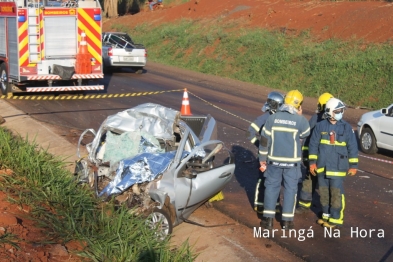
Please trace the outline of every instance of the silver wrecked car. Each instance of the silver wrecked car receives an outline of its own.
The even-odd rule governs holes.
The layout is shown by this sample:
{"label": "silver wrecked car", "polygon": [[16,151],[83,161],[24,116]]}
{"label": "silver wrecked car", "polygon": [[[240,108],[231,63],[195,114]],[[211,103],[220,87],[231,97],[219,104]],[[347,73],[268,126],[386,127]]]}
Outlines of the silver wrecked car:
{"label": "silver wrecked car", "polygon": [[181,116],[180,112],[157,104],[146,103],[110,116],[102,123],[98,131],[87,129],[80,136],[77,153],[79,158],[79,147],[84,136],[88,131],[94,134],[94,140],[86,145],[88,156],[79,160],[76,165],[75,174],[79,182],[87,184],[96,191],[97,196],[104,200],[115,199],[117,204],[125,205],[138,215],[145,215],[150,226],[159,228],[159,232],[161,239],[171,233],[173,227],[188,219],[194,210],[221,191],[234,175],[235,161],[233,154],[225,147],[222,141],[217,140],[217,128],[215,119],[209,115],[205,116]]}

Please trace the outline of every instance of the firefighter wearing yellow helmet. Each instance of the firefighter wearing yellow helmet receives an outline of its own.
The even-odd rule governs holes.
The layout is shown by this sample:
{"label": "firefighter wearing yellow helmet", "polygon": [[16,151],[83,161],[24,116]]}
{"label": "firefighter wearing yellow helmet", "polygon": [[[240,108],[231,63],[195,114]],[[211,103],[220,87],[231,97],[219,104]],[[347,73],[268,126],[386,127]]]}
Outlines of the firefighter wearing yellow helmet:
{"label": "firefighter wearing yellow helmet", "polygon": [[[296,209],[296,213],[299,214],[309,211],[312,203],[312,197],[316,187],[317,182],[317,178],[311,175],[308,171],[309,167],[308,162],[308,146],[310,139],[309,135],[304,141],[302,149],[303,155],[303,163],[305,168],[303,181],[301,185],[301,188],[299,197],[298,208]],[[324,93],[318,97],[318,101],[316,113],[310,118],[309,123],[310,127],[310,131],[312,134],[313,129],[317,123],[325,119],[325,107],[328,100],[334,96],[329,93]]]}
{"label": "firefighter wearing yellow helmet", "polygon": [[276,212],[276,201],[281,189],[281,184],[283,184],[284,189],[283,193],[284,197],[282,208],[282,223],[281,225],[284,230],[288,230],[294,228],[293,220],[298,186],[298,181],[301,177],[300,167],[301,161],[301,140],[307,137],[311,131],[307,119],[302,114],[302,109],[303,95],[297,90],[292,90],[287,93],[284,100],[284,103],[275,114],[269,116],[261,132],[260,153],[260,162],[261,168],[265,168],[265,187],[263,216],[260,226],[266,229],[273,229],[273,222]]}
{"label": "firefighter wearing yellow helmet", "polygon": [[345,200],[343,183],[346,175],[352,176],[356,174],[358,165],[358,147],[355,134],[350,124],[342,119],[346,105],[340,100],[336,98],[330,98],[326,104],[325,111],[326,119],[316,124],[311,136],[309,144],[309,168],[311,174],[317,176],[318,180],[320,199],[322,207],[322,217],[316,222],[325,227],[335,227],[344,224],[344,216]]}

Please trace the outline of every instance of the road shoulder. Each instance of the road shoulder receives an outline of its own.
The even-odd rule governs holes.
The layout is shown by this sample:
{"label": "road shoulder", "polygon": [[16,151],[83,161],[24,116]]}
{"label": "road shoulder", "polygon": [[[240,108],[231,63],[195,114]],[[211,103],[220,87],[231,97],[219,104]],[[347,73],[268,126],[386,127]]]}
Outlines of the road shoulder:
{"label": "road shoulder", "polygon": [[208,208],[204,205],[199,208],[190,216],[189,220],[206,226],[206,227],[190,224],[185,222],[174,228],[172,239],[172,244],[178,245],[184,241],[188,240],[194,252],[199,254],[196,261],[224,261],[228,262],[243,261],[303,261],[286,249],[269,239],[254,237],[254,230],[230,218],[214,208]]}
{"label": "road shoulder", "polygon": [[[188,240],[194,252],[199,253],[196,261],[225,261],[229,262],[236,261],[302,261],[285,249],[268,239],[253,237],[253,229],[240,224],[217,210],[213,208],[208,208],[203,205],[190,216],[190,220],[207,226],[209,227],[203,227],[187,223],[183,223],[175,227],[171,240],[171,244],[176,246]],[[74,145],[58,134],[60,132],[53,126],[40,122],[9,104],[5,100],[0,100],[0,111],[2,116],[7,121],[1,125],[24,138],[27,138],[31,142],[35,141],[41,148],[49,150],[48,152],[63,159],[67,162],[66,168],[71,171],[74,171],[75,162],[78,158],[76,155],[77,145]],[[210,227],[218,224],[225,224],[222,226]]]}

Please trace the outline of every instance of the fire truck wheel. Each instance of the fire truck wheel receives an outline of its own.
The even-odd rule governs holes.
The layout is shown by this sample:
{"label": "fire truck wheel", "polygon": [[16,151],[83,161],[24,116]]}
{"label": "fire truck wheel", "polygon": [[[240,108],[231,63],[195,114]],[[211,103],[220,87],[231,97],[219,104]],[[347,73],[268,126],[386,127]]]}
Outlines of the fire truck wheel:
{"label": "fire truck wheel", "polygon": [[7,95],[10,90],[10,86],[8,82],[8,73],[5,65],[3,62],[0,67],[0,87],[2,95]]}

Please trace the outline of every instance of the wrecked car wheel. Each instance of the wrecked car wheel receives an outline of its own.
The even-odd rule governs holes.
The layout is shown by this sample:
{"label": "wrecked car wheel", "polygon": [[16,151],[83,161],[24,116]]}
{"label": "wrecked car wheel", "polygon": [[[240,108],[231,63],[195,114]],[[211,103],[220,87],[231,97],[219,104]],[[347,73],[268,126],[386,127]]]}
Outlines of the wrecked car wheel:
{"label": "wrecked car wheel", "polygon": [[159,239],[161,240],[165,239],[168,235],[172,233],[173,227],[169,214],[165,211],[161,209],[157,208],[154,208],[151,214],[147,217],[146,221],[146,225],[153,230],[156,230],[156,234]]}

